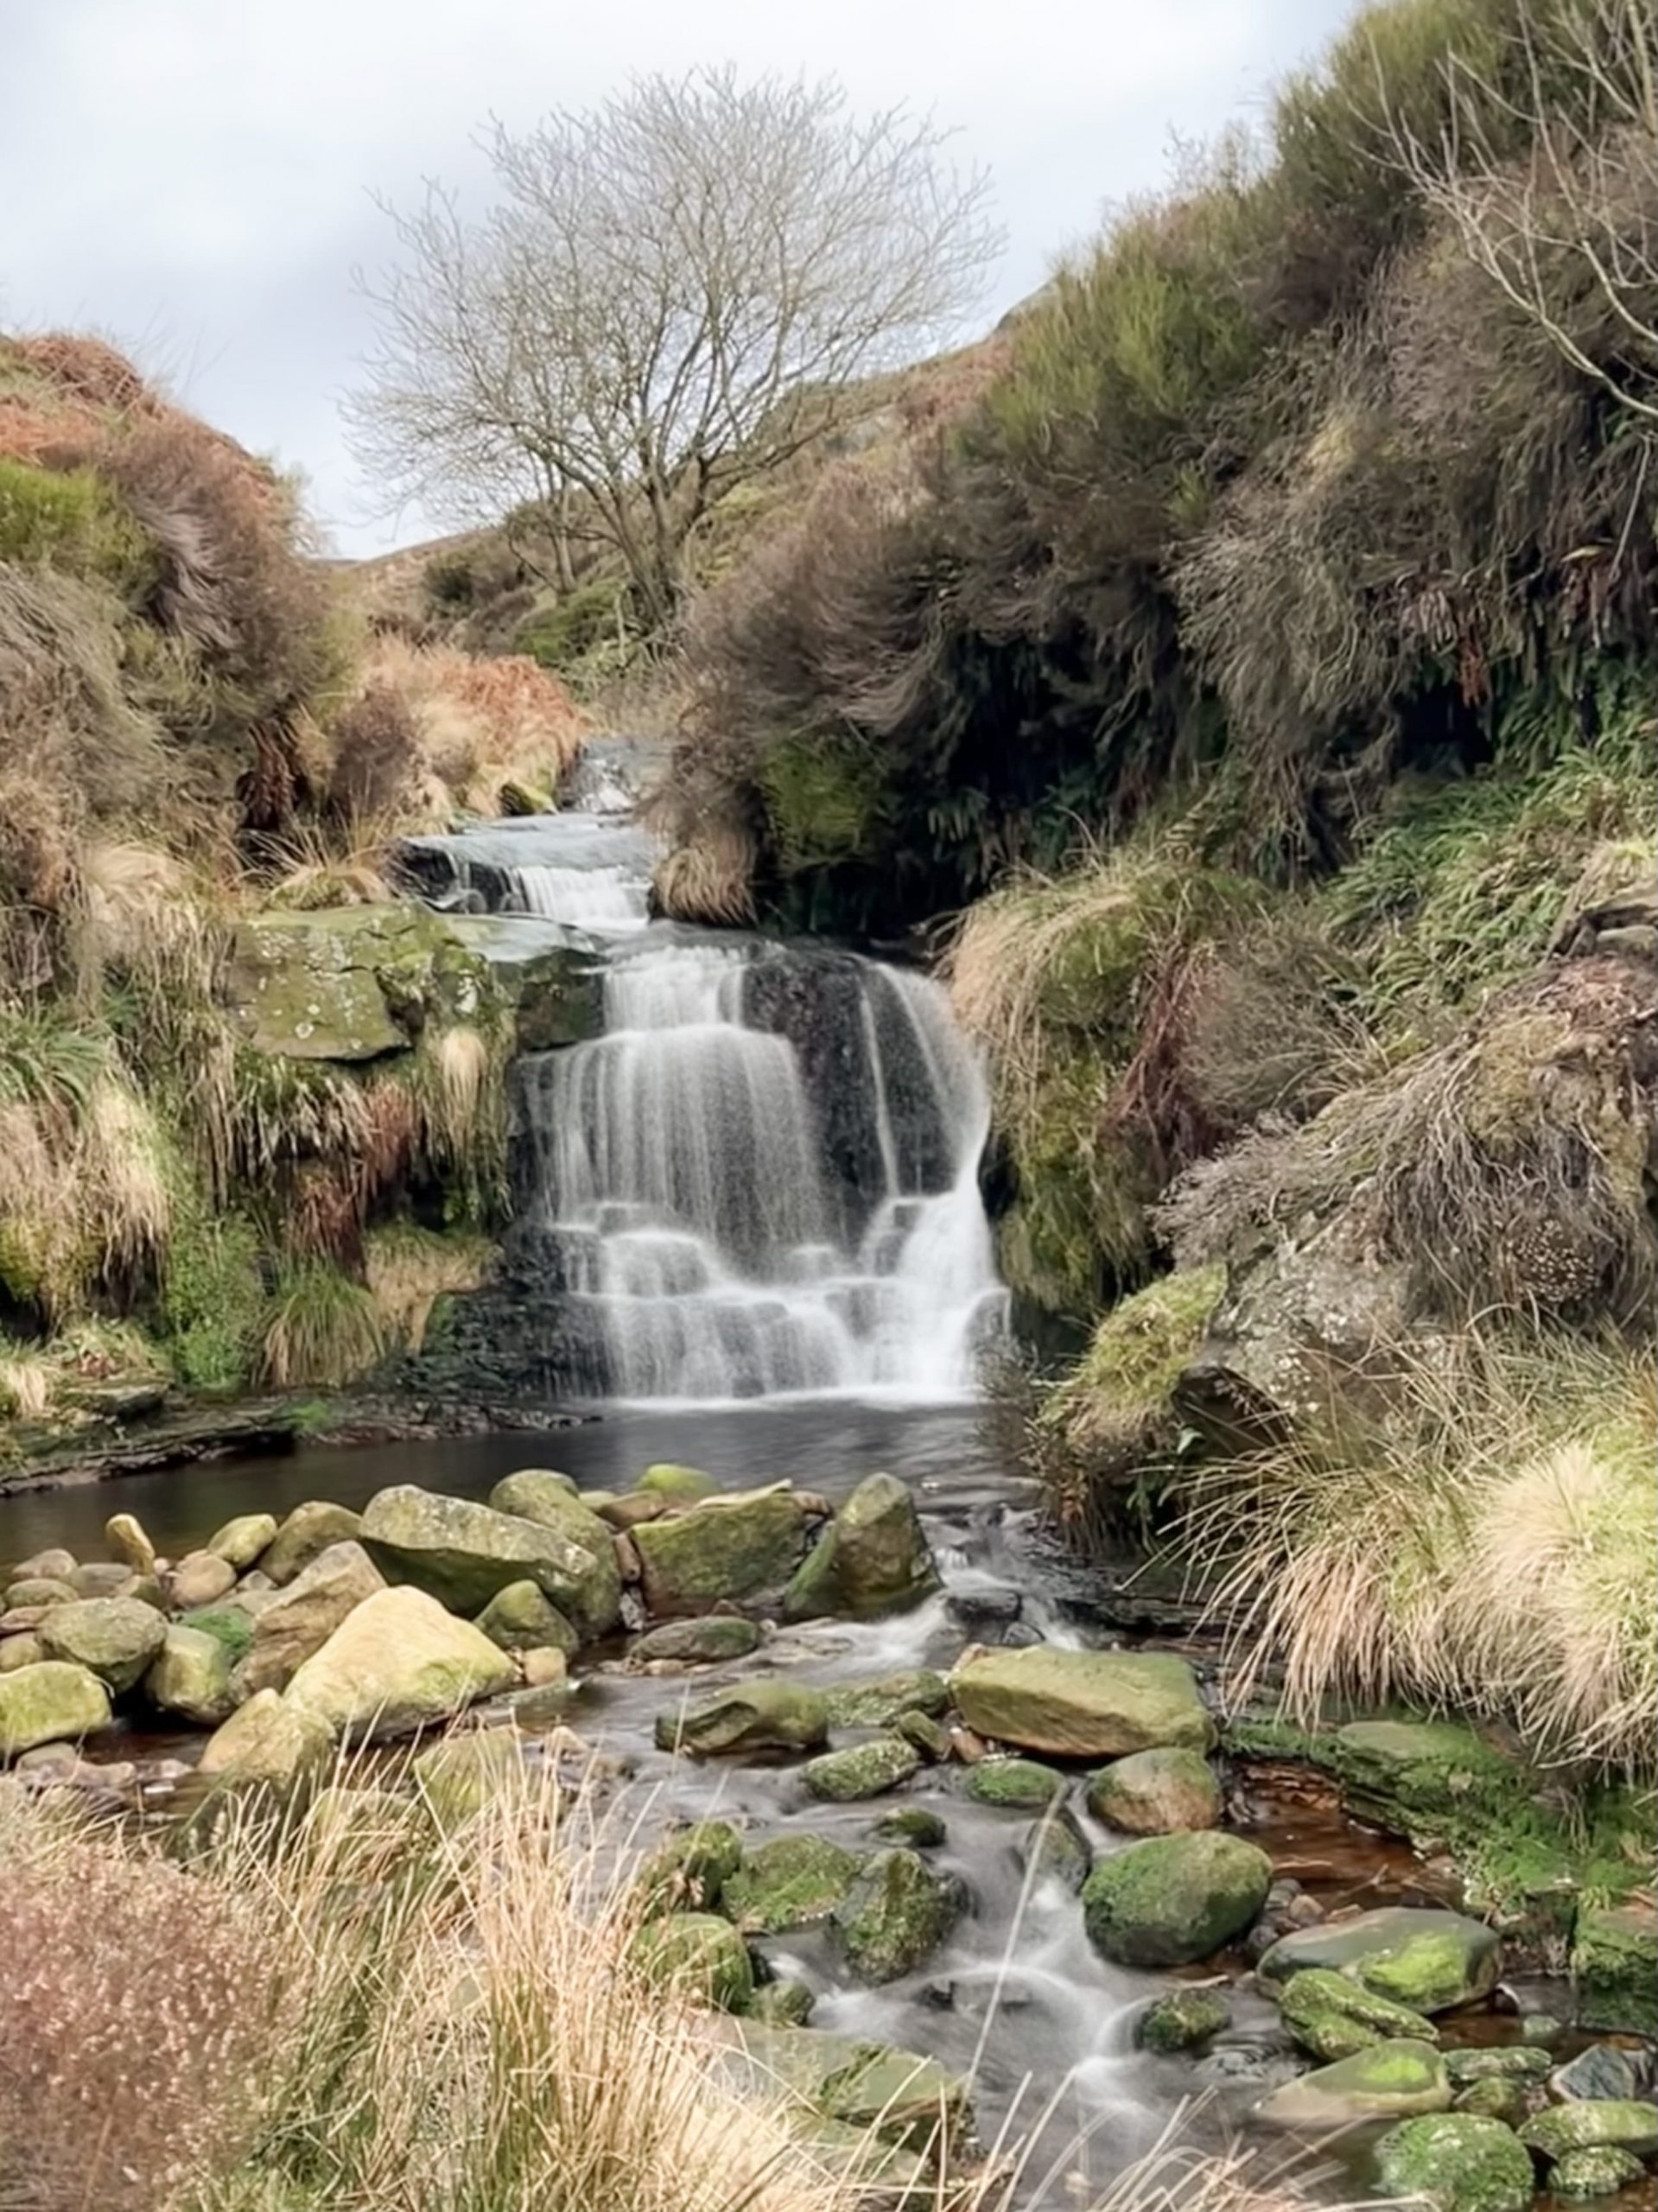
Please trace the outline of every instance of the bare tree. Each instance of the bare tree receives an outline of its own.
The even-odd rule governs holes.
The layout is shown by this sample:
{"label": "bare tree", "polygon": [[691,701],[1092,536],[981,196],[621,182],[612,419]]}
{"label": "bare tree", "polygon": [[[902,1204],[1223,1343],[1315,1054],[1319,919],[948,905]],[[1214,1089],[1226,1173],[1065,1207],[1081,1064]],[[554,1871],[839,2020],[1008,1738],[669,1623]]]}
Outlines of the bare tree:
{"label": "bare tree", "polygon": [[1512,39],[1497,71],[1487,74],[1456,56],[1447,64],[1448,121],[1438,142],[1426,143],[1396,116],[1390,120],[1394,150],[1416,190],[1445,218],[1465,252],[1577,371],[1598,384],[1651,435],[1658,426],[1658,10],[1649,0],[1519,0]]}
{"label": "bare tree", "polygon": [[454,194],[434,184],[413,211],[389,209],[400,252],[391,268],[358,282],[374,314],[378,341],[346,415],[358,455],[394,493],[469,516],[530,499],[541,505],[557,532],[585,528],[620,554],[643,620],[655,628],[670,620],[683,587],[687,540],[710,507],[735,486],[770,473],[873,404],[862,381],[943,343],[975,297],[1001,240],[988,218],[988,181],[945,163],[943,133],[899,108],[859,118],[834,82],[743,82],[724,69],[677,79],[649,76],[589,112],[556,111],[523,137],[496,124],[486,141],[500,196],[480,222],[464,221]]}

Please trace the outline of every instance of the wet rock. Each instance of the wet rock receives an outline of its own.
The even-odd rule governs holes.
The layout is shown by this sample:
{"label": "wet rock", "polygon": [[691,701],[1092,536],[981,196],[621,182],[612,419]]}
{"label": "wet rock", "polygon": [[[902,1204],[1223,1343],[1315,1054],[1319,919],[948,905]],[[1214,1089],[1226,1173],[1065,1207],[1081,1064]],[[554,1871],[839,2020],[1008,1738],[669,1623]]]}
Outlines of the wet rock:
{"label": "wet rock", "polygon": [[524,1688],[509,1694],[505,1701],[514,1728],[524,1735],[547,1734],[559,1729],[575,1693],[575,1686],[565,1677],[527,1682]]}
{"label": "wet rock", "polygon": [[454,1831],[479,1816],[493,1800],[524,1783],[524,1753],[514,1731],[497,1728],[449,1735],[428,1747],[413,1760],[411,1772],[417,1790],[439,1830]]}
{"label": "wet rock", "polygon": [[862,1866],[862,1857],[827,1839],[806,1834],[790,1834],[758,1846],[724,1885],[724,1909],[742,1929],[775,1936],[827,1922],[848,1893]]}
{"label": "wet rock", "polygon": [[1240,1838],[1213,1830],[1143,1840],[1097,1863],[1082,1894],[1088,1936],[1103,1955],[1121,1964],[1172,1967],[1205,1958],[1248,1927],[1258,1914],[1271,1879],[1271,1863],[1264,1852]]}
{"label": "wet rock", "polygon": [[49,1657],[81,1666],[98,1676],[112,1695],[118,1697],[137,1685],[161,1648],[166,1631],[163,1618],[151,1607],[133,1598],[86,1599],[51,1608],[43,1615],[37,1633]]}
{"label": "wet rock", "polygon": [[697,1757],[770,1751],[815,1751],[827,1742],[829,1723],[825,1700],[818,1692],[779,1682],[759,1682],[730,1688],[691,1711],[677,1708],[658,1715],[654,1728],[657,1748]]}
{"label": "wet rock", "polygon": [[1598,2099],[1558,2106],[1533,2117],[1521,2131],[1521,2141],[1549,2162],[1560,2159],[1572,2151],[1614,2146],[1642,2158],[1658,2152],[1658,2106],[1642,2101]]}
{"label": "wet rock", "polygon": [[425,1592],[410,1587],[380,1590],[357,1606],[325,1643],[295,1675],[286,1696],[292,1707],[323,1719],[336,1736],[392,1735],[450,1718],[478,1699],[510,1688],[514,1679],[511,1662],[473,1624],[454,1618]]}
{"label": "wet rock", "polygon": [[1172,1745],[1206,1750],[1215,1733],[1189,1664],[1172,1655],[1066,1649],[1044,1645],[1023,1650],[969,1653],[951,1678],[950,1687],[958,1710],[969,1729],[1029,1750],[1069,1758],[1111,1757]]}
{"label": "wet rock", "polygon": [[940,1580],[908,1488],[889,1474],[875,1474],[861,1483],[824,1530],[785,1592],[784,1612],[789,1619],[804,1619],[827,1616],[873,1618],[910,1609],[937,1591]]}
{"label": "wet rock", "polygon": [[1299,2046],[1323,2063],[1331,2063],[1390,2039],[1405,2038],[1435,2044],[1439,2031],[1424,2015],[1365,1989],[1361,1984],[1327,1968],[1308,1968],[1294,1975],[1277,1990],[1284,2024]]}
{"label": "wet rock", "polygon": [[805,1523],[796,1499],[784,1488],[713,1497],[688,1512],[638,1524],[630,1536],[641,1562],[645,1603],[653,1615],[704,1611],[718,1600],[753,1601],[780,1590],[798,1562],[805,1542]]}
{"label": "wet rock", "polygon": [[1539,2012],[1521,2012],[1519,2021],[1520,2031],[1524,2041],[1551,2050],[1562,2040],[1565,2034],[1565,2024],[1554,2015]]}
{"label": "wet rock", "polygon": [[172,1571],[169,1586],[173,1603],[183,1611],[212,1606],[235,1589],[238,1570],[226,1560],[211,1550],[200,1549],[186,1555]]}
{"label": "wet rock", "polygon": [[715,1479],[703,1471],[671,1463],[659,1463],[648,1467],[635,1485],[637,1491],[677,1504],[694,1504],[718,1493],[721,1486]]}
{"label": "wet rock", "polygon": [[850,1802],[880,1796],[911,1779],[922,1764],[919,1752],[900,1736],[883,1735],[869,1741],[823,1754],[809,1762],[801,1770],[801,1779],[809,1795],[823,1802]]}
{"label": "wet rock", "polygon": [[825,2077],[821,2093],[824,2110],[854,2130],[873,2130],[887,2140],[928,2147],[962,2127],[965,2107],[965,2086],[935,2061],[873,2045]]}
{"label": "wet rock", "polygon": [[236,1666],[233,1678],[238,1694],[246,1698],[264,1688],[283,1689],[306,1661],[321,1650],[356,1608],[386,1587],[382,1577],[364,1548],[353,1541],[331,1547],[311,1561],[254,1619],[247,1652]]}
{"label": "wet rock", "polygon": [[1282,2084],[1257,2107],[1258,2118],[1267,2124],[1314,2134],[1335,2131],[1370,2120],[1406,2118],[1447,2110],[1452,2095],[1439,2053],[1432,2045],[1401,2039],[1389,2041]]}
{"label": "wet rock", "polygon": [[1051,1768],[1022,1758],[991,1758],[970,1769],[966,1783],[966,1794],[978,1803],[1021,1809],[1040,1809],[1064,1792],[1066,1778]]}
{"label": "wet rock", "polygon": [[1135,2030],[1135,2043],[1143,2050],[1166,2054],[1196,2050],[1231,2024],[1231,2010],[1225,1999],[1211,1991],[1178,1990],[1154,2001],[1140,2017]]}
{"label": "wet rock", "polygon": [[831,1688],[827,1694],[832,1726],[851,1727],[881,1727],[893,1726],[903,1714],[913,1711],[937,1718],[947,1710],[950,1695],[945,1677],[931,1669],[911,1669]]}
{"label": "wet rock", "polygon": [[1055,1808],[1026,1830],[1017,1850],[1023,1870],[1034,1882],[1051,1878],[1058,1881],[1075,1894],[1081,1894],[1094,1865],[1091,1851],[1077,1824],[1070,1814]]}
{"label": "wet rock", "polygon": [[573,1501],[564,1500],[557,1524],[503,1513],[489,1506],[447,1497],[410,1484],[383,1491],[370,1501],[363,1517],[362,1542],[389,1580],[413,1585],[452,1610],[473,1618],[501,1589],[524,1579],[533,1580],[586,1639],[602,1635],[615,1624],[619,1613],[621,1584],[609,1529]]}
{"label": "wet rock", "polygon": [[361,1516],[342,1506],[326,1501],[307,1501],[295,1507],[282,1522],[261,1560],[261,1569],[278,1586],[292,1582],[314,1560],[335,1545],[356,1541],[361,1533]]}
{"label": "wet rock", "polygon": [[144,1695],[158,1710],[175,1713],[198,1726],[215,1727],[227,1719],[238,1700],[232,1686],[230,1658],[219,1640],[204,1631],[175,1623],[166,1629],[163,1643],[143,1678]]}
{"label": "wet rock", "polygon": [[14,1579],[18,1580],[35,1580],[67,1583],[78,1565],[74,1555],[66,1548],[54,1547],[45,1549],[16,1564],[13,1570]]}
{"label": "wet rock", "polygon": [[759,2022],[781,2028],[803,2028],[810,2020],[816,2004],[815,1993],[806,1984],[784,1977],[764,1985],[756,1990],[748,2009],[748,2016]]}
{"label": "wet rock", "polygon": [[562,1646],[531,1646],[517,1655],[522,1680],[528,1689],[537,1690],[556,1687],[569,1688],[567,1653]]}
{"label": "wet rock", "polygon": [[10,1759],[36,1746],[60,1741],[75,1742],[110,1724],[110,1695],[103,1678],[84,1666],[54,1657],[0,1675],[0,1758]]}
{"label": "wet rock", "polygon": [[680,1911],[648,1921],[635,1938],[634,1957],[643,1971],[655,1983],[724,2012],[746,2012],[754,1995],[753,1961],[740,1934],[730,1923],[712,1914]]}
{"label": "wet rock", "polygon": [[894,1725],[897,1733],[918,1751],[925,1761],[940,1764],[949,1759],[951,1746],[950,1734],[941,1721],[919,1710],[910,1710],[899,1714]]}
{"label": "wet rock", "polygon": [[1527,2212],[1534,2190],[1530,2158],[1512,2131],[1497,2120],[1473,2114],[1446,2113],[1406,2120],[1387,2131],[1375,2146],[1375,2170],[1380,2193],[1386,2197],[1410,2198],[1436,2208],[1438,2212]]}
{"label": "wet rock", "polygon": [[873,1833],[880,1840],[918,1850],[939,1847],[947,1841],[948,1833],[945,1822],[937,1813],[920,1806],[903,1806],[884,1812],[873,1825]]}
{"label": "wet rock", "polygon": [[54,1605],[76,1601],[77,1592],[68,1582],[29,1576],[15,1581],[5,1592],[4,1606],[6,1611],[44,1611]]}
{"label": "wet rock", "polygon": [[1446,2052],[1446,2069],[1454,2088],[1481,2080],[1499,2079],[1530,2083],[1540,2081],[1550,2072],[1549,2054],[1538,2048],[1523,2044],[1455,2050]]}
{"label": "wet rock", "polygon": [[1285,1936],[1267,1952],[1257,1968],[1264,1984],[1281,1983],[1307,1967],[1329,1967],[1362,1984],[1364,1987],[1426,2014],[1435,2014],[1487,1995],[1500,1970],[1500,1942],[1494,1931],[1468,1916],[1437,1908],[1384,1907]]}
{"label": "wet rock", "polygon": [[130,1513],[117,1513],[105,1522],[105,1538],[111,1552],[128,1571],[141,1577],[150,1577],[156,1573],[156,1556],[154,1546],[140,1522]]}
{"label": "wet rock", "polygon": [[1022,1595],[1014,1589],[987,1589],[950,1592],[943,1602],[947,1618],[968,1637],[990,1644],[1000,1641],[1001,1632],[1020,1620],[1023,1605]]}
{"label": "wet rock", "polygon": [[1593,2044],[1548,2075],[1549,2094],[1558,2101],[1614,2100],[1629,2101],[1637,2096],[1640,2086],[1634,2063],[1627,2053],[1610,2044]]}
{"label": "wet rock", "polygon": [[238,1783],[289,1783],[327,1756],[332,1744],[329,1727],[318,1718],[289,1706],[274,1688],[257,1692],[219,1727],[203,1749],[196,1770],[202,1777],[221,1777]]}
{"label": "wet rock", "polygon": [[1140,1835],[1157,1835],[1217,1827],[1223,1815],[1220,1783],[1202,1754],[1190,1748],[1161,1748],[1128,1755],[1091,1776],[1087,1788],[1087,1807],[1098,1819],[1121,1832]]}
{"label": "wet rock", "polygon": [[[894,2190],[906,2202],[934,2196],[934,2190],[914,2164],[894,2170],[871,2156],[908,2140],[934,2149],[939,2136],[971,2126],[963,2084],[931,2059],[856,2037],[813,2030],[785,2031],[747,2020],[741,2030],[744,2065],[730,2069],[740,2090],[769,2100],[782,2096],[817,2118],[820,2125],[801,2131],[815,2146],[834,2145],[835,2166],[856,2176],[860,2194],[879,2177],[881,2202],[893,2201],[887,2192]],[[842,2133],[824,2137],[825,2124]]]}
{"label": "wet rock", "polygon": [[1529,2111],[1527,2085],[1516,2081],[1488,2076],[1454,2090],[1452,2109],[1499,2120],[1517,2128]]}
{"label": "wet rock", "polygon": [[37,1635],[30,1631],[6,1635],[0,1638],[0,1676],[36,1664],[47,1659],[48,1655]]}
{"label": "wet rock", "polygon": [[833,1916],[832,1924],[838,1947],[850,1969],[862,1980],[877,1985],[893,1981],[918,1967],[950,1932],[967,1906],[965,1888],[953,1874],[934,1872],[915,1851],[900,1847],[883,1850],[869,1859]]}
{"label": "wet rock", "polygon": [[276,1518],[269,1513],[251,1513],[232,1517],[209,1539],[205,1549],[226,1561],[238,1573],[253,1567],[279,1534]]}
{"label": "wet rock", "polygon": [[223,1647],[232,1668],[245,1656],[251,1643],[255,1611],[239,1600],[231,1605],[196,1610],[181,1616],[179,1624],[210,1636]]}
{"label": "wet rock", "polygon": [[625,1533],[641,1522],[662,1517],[670,1509],[663,1498],[648,1494],[637,1492],[604,1500],[595,1510],[599,1516],[615,1531]]}
{"label": "wet rock", "polygon": [[127,1565],[107,1562],[92,1562],[75,1567],[67,1580],[77,1597],[87,1599],[136,1595],[141,1586],[148,1586],[155,1578],[138,1575]]}
{"label": "wet rock", "polygon": [[1581,1907],[1575,1919],[1571,1964],[1576,1990],[1578,2023],[1585,2028],[1619,2030],[1658,2038],[1658,1912],[1649,1902],[1636,1901],[1612,1907]]}
{"label": "wet rock", "polygon": [[726,1889],[743,1864],[743,1844],[736,1829],[727,1821],[705,1820],[663,1839],[643,1862],[638,1878],[648,1914],[683,1910],[711,1910],[723,1903]]}
{"label": "wet rock", "polygon": [[1585,2202],[1615,2194],[1643,2180],[1645,2172],[1639,2158],[1625,2150],[1607,2145],[1570,2151],[1555,2164],[1549,2177],[1549,2191],[1558,2202]]}
{"label": "wet rock", "polygon": [[630,1649],[629,1658],[642,1662],[720,1663],[746,1657],[759,1647],[762,1634],[756,1622],[739,1614],[716,1615],[664,1623],[638,1639]]}
{"label": "wet rock", "polygon": [[478,1616],[476,1624],[499,1648],[511,1653],[549,1648],[569,1656],[579,1648],[580,1639],[575,1628],[534,1580],[527,1580],[510,1584],[498,1592]]}
{"label": "wet rock", "polygon": [[488,1496],[487,1505],[497,1512],[556,1527],[572,1503],[579,1504],[586,1513],[597,1513],[593,1501],[584,1496],[574,1478],[560,1471],[534,1468],[519,1470],[497,1482]]}

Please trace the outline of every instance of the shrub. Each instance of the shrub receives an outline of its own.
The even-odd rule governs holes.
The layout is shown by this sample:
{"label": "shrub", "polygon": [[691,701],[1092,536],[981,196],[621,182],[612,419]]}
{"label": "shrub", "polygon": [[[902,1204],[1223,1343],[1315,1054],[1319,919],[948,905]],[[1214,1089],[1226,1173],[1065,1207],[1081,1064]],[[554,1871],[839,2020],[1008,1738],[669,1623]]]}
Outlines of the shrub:
{"label": "shrub", "polygon": [[514,651],[527,655],[543,668],[559,671],[581,661],[594,651],[626,639],[622,592],[618,586],[597,579],[561,594],[552,604],[539,606],[520,623],[513,639]]}
{"label": "shrub", "polygon": [[423,580],[426,595],[434,607],[448,610],[470,608],[476,596],[472,558],[466,550],[435,555],[425,565]]}
{"label": "shrub", "polygon": [[26,568],[46,565],[107,583],[124,599],[138,596],[154,571],[154,556],[140,529],[107,485],[89,468],[54,473],[0,457],[0,561]]}
{"label": "shrub", "polygon": [[336,1388],[358,1380],[379,1363],[389,1348],[385,1326],[372,1294],[326,1261],[315,1260],[294,1264],[279,1279],[264,1316],[259,1357],[261,1378],[275,1388],[285,1389],[309,1384]]}
{"label": "shrub", "polygon": [[214,1395],[229,1394],[246,1385],[253,1369],[269,1300],[261,1265],[261,1240],[252,1223],[238,1213],[208,1211],[200,1194],[192,1190],[181,1194],[162,1287],[161,1314],[168,1349],[181,1381],[191,1389]]}
{"label": "shrub", "polygon": [[338,720],[334,733],[334,766],[328,791],[329,808],[341,817],[359,821],[388,815],[408,797],[422,770],[419,727],[407,700],[387,683],[372,682]]}

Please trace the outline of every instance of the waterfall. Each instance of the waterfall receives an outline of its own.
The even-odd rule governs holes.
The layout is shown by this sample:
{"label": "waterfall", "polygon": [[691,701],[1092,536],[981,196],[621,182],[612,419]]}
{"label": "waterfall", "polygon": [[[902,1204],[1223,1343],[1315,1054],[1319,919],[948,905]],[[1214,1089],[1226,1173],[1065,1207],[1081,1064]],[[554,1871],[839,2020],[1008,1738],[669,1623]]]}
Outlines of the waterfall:
{"label": "waterfall", "polygon": [[852,954],[647,923],[650,846],[635,828],[594,810],[411,842],[404,862],[430,898],[575,925],[597,941],[602,963],[603,1032],[588,1042],[523,1057],[514,1070],[521,1202],[511,1243],[516,1276],[548,1310],[565,1393],[644,1401],[721,1400],[795,1393],[957,1398],[972,1391],[979,1357],[1006,1321],[976,1173],[989,1122],[984,1074],[931,978]]}

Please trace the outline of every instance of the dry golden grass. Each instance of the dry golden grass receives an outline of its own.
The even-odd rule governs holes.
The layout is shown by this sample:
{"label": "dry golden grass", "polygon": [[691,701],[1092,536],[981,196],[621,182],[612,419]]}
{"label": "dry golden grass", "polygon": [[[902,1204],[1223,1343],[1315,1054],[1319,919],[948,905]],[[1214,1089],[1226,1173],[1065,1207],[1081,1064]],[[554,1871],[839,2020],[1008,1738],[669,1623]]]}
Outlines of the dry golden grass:
{"label": "dry golden grass", "polygon": [[15,1344],[0,1337],[0,1411],[25,1421],[39,1420],[48,1412],[60,1379],[52,1362],[35,1348]]}
{"label": "dry golden grass", "polygon": [[580,754],[586,731],[586,721],[557,678],[524,656],[481,660],[447,648],[419,647],[387,634],[375,639],[363,672],[364,687],[399,702],[412,727],[418,760],[415,809],[441,821],[456,804],[490,815],[500,811],[503,786],[515,783],[549,795]]}
{"label": "dry golden grass", "polygon": [[411,1350],[420,1349],[434,1306],[439,1297],[476,1289],[484,1281],[495,1249],[486,1238],[458,1232],[439,1235],[407,1224],[394,1224],[371,1232],[364,1242],[366,1284],[390,1329]]}
{"label": "dry golden grass", "polygon": [[754,921],[753,871],[757,859],[753,839],[743,830],[727,825],[711,824],[668,854],[656,869],[653,888],[661,912],[670,919],[717,925],[738,925]]}

